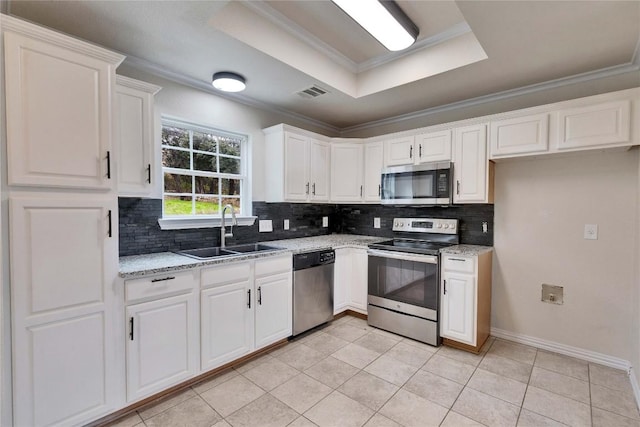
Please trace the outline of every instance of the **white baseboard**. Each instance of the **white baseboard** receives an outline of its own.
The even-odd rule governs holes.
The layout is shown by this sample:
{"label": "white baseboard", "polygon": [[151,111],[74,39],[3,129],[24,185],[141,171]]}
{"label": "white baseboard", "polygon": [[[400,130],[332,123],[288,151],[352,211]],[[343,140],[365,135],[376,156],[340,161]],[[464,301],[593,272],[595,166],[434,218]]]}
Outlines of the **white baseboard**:
{"label": "white baseboard", "polygon": [[629,376],[634,394],[636,401],[637,406],[640,408],[640,384],[638,383],[638,379],[635,371],[632,366],[630,370]]}
{"label": "white baseboard", "polygon": [[[491,335],[497,337],[542,349],[551,351],[580,359],[618,369],[625,370],[629,375],[631,371],[631,365],[629,361],[608,355],[588,350],[559,343],[521,334],[516,333],[496,328],[491,328]],[[632,383],[635,381],[632,378]],[[638,392],[635,396],[638,397]]]}

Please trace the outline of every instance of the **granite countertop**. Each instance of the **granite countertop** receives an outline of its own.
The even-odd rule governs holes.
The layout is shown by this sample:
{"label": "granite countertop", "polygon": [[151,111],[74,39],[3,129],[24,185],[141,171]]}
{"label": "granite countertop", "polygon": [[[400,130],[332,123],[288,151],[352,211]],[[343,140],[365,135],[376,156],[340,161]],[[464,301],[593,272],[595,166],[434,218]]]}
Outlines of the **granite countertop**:
{"label": "granite countertop", "polygon": [[441,249],[439,253],[453,255],[473,256],[477,256],[483,253],[493,250],[493,247],[488,246],[474,245],[460,244]]}
{"label": "granite countertop", "polygon": [[167,252],[119,257],[119,277],[128,278],[170,271],[177,271],[215,265],[223,263],[239,261],[273,256],[289,252],[294,254],[324,249],[336,249],[346,247],[366,247],[372,243],[388,240],[388,238],[357,235],[335,234],[329,235],[291,239],[261,242],[260,243],[280,249],[276,251],[259,252],[214,258],[209,260],[198,260],[174,253]]}

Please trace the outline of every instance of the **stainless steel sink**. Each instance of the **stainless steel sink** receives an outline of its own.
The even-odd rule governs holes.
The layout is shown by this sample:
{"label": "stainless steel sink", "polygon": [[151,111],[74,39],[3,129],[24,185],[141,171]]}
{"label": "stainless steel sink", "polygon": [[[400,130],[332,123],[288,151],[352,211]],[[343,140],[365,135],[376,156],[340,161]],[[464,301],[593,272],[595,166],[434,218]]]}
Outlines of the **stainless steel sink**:
{"label": "stainless steel sink", "polygon": [[175,253],[200,260],[205,260],[220,257],[238,255],[248,253],[265,251],[278,250],[277,248],[262,244],[258,243],[254,244],[248,244],[229,246],[224,248],[216,247],[203,248],[179,251]]}
{"label": "stainless steel sink", "polygon": [[225,256],[237,255],[238,252],[229,251],[229,250],[218,247],[211,247],[207,248],[203,248],[186,250],[175,252],[181,255],[201,260],[208,259]]}
{"label": "stainless steel sink", "polygon": [[254,252],[265,251],[278,250],[279,248],[272,247],[264,244],[257,243],[255,244],[245,244],[239,245],[229,246],[225,248],[226,250],[239,253],[249,253]]}

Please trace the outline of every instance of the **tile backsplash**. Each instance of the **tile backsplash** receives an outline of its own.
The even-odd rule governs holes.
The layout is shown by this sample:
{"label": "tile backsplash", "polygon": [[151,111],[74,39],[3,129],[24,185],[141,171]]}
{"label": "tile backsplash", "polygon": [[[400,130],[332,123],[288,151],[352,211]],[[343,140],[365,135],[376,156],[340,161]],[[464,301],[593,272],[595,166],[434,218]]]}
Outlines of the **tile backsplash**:
{"label": "tile backsplash", "polygon": [[[493,205],[461,205],[447,208],[435,207],[397,207],[377,205],[344,205],[322,204],[274,203],[253,201],[253,215],[258,217],[254,225],[234,227],[233,231],[234,237],[227,239],[227,245],[322,235],[333,233],[343,233],[392,237],[391,224],[394,217],[417,217],[456,218],[460,220],[460,238],[462,243],[488,245],[493,245]],[[120,256],[132,255],[171,251],[219,245],[220,227],[212,228],[177,230],[161,230],[157,221],[162,215],[162,199],[119,198],[119,237]],[[262,233],[258,232],[258,220],[272,220],[273,232]],[[329,216],[329,228],[322,227],[322,216]],[[381,221],[381,228],[377,229],[373,227],[373,221],[377,216]],[[284,230],[284,219],[289,219],[289,230]],[[487,233],[482,232],[482,222],[487,222]]]}

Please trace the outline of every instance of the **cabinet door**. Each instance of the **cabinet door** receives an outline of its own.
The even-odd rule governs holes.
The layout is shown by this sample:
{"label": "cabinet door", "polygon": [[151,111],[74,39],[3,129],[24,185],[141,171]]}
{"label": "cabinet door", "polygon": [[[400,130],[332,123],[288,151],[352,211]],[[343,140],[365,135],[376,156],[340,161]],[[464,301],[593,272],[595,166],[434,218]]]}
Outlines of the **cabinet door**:
{"label": "cabinet door", "polygon": [[351,253],[349,248],[341,248],[335,250],[334,279],[334,314],[337,314],[346,310],[349,304],[350,280],[352,270]]}
{"label": "cabinet door", "polygon": [[476,336],[476,293],[475,276],[456,273],[451,273],[445,272],[443,276],[441,296],[441,336],[447,338],[470,345],[475,346]]}
{"label": "cabinet door", "polygon": [[444,130],[444,131],[421,134],[415,137],[415,146],[417,150],[417,163],[436,161],[451,161],[451,149],[452,141],[451,130]]}
{"label": "cabinet door", "polygon": [[548,151],[548,129],[549,115],[545,113],[537,115],[494,121],[490,125],[490,158],[503,157],[507,157],[520,154],[526,154],[539,153]]}
{"label": "cabinet door", "polygon": [[285,175],[284,179],[285,183],[285,200],[290,201],[304,201],[308,200],[310,192],[310,187],[308,166],[309,158],[309,146],[307,138],[287,132],[285,132],[284,148],[285,164]]}
{"label": "cabinet door", "polygon": [[111,173],[113,168],[111,146],[111,86],[114,76],[113,66],[109,63],[63,47],[10,32],[5,32],[5,61],[7,133],[8,177],[9,185],[23,185],[99,189],[109,189],[113,187]]}
{"label": "cabinet door", "polygon": [[198,326],[194,292],[184,295],[176,296],[130,306],[125,310],[128,327],[126,351],[127,359],[127,401],[133,401],[169,387],[195,375],[197,371]]}
{"label": "cabinet door", "polygon": [[329,201],[330,165],[330,144],[315,140],[310,140],[310,181],[311,189],[310,200],[315,201]]}
{"label": "cabinet door", "polygon": [[376,142],[374,143],[369,143],[364,145],[364,200],[368,202],[379,202],[381,194],[381,172],[383,167],[384,157],[383,142]]}
{"label": "cabinet door", "polygon": [[292,335],[292,273],[282,273],[280,274],[256,278],[255,283],[256,296],[255,313],[255,347],[258,349]]}
{"label": "cabinet door", "polygon": [[345,202],[358,202],[362,200],[364,194],[362,165],[363,161],[363,146],[360,144],[335,144],[331,146],[331,200]]}
{"label": "cabinet door", "polygon": [[414,136],[404,137],[385,141],[385,166],[413,164],[416,160],[417,156],[414,152]]}
{"label": "cabinet door", "polygon": [[201,365],[202,371],[213,369],[252,351],[253,347],[254,298],[252,294],[250,282],[248,280],[203,290],[201,294]]}
{"label": "cabinet door", "polygon": [[352,309],[366,313],[367,311],[368,279],[368,257],[366,249],[350,249],[351,269],[349,296],[349,304]]}
{"label": "cabinet door", "polygon": [[558,111],[558,125],[557,146],[558,150],[579,149],[585,147],[593,147],[627,143],[630,142],[630,100],[624,100],[583,107],[562,110]]}
{"label": "cabinet door", "polygon": [[454,198],[454,203],[488,203],[488,178],[487,176],[488,164],[486,148],[486,125],[482,124],[460,128],[456,129],[455,133],[454,174],[455,179]]}
{"label": "cabinet door", "polygon": [[118,145],[118,195],[123,196],[150,196],[152,191],[154,139],[154,121],[153,110],[154,94],[161,88],[121,76],[117,76],[115,99],[116,140]]}
{"label": "cabinet door", "polygon": [[[113,411],[120,398],[117,387],[120,362],[116,356],[115,308],[116,304],[114,285],[117,275],[117,202],[114,197],[108,196],[38,193],[14,194],[10,197],[10,235],[12,299],[12,334],[14,355],[13,368],[14,425],[71,425],[82,424]],[[114,220],[109,227],[109,212]]]}

